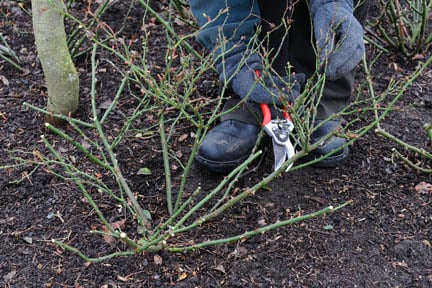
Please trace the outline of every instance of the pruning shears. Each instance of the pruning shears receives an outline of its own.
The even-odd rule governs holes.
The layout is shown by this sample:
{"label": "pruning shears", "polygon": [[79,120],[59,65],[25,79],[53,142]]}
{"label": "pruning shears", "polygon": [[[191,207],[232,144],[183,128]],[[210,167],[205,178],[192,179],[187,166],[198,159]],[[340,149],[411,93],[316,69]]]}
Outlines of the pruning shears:
{"label": "pruning shears", "polygon": [[[263,117],[262,126],[268,135],[272,138],[272,142],[275,161],[274,170],[278,170],[283,164],[283,163],[291,158],[295,155],[295,150],[290,139],[290,134],[293,130],[294,126],[290,116],[284,109],[283,114],[284,119],[272,119],[271,112],[269,105],[261,102],[260,107],[263,113]],[[291,163],[284,172],[286,172],[292,167],[293,163]]]}
{"label": "pruning shears", "polygon": [[[274,168],[275,171],[282,167],[283,163],[291,158],[295,155],[295,150],[293,145],[290,139],[290,133],[294,130],[294,126],[293,122],[285,108],[283,111],[283,119],[272,119],[271,111],[268,104],[264,103],[261,103],[260,106],[263,116],[262,126],[268,135],[272,138],[272,142],[275,161]],[[293,163],[291,163],[284,172],[286,172],[292,167]],[[260,71],[255,71],[257,77],[260,78]]]}

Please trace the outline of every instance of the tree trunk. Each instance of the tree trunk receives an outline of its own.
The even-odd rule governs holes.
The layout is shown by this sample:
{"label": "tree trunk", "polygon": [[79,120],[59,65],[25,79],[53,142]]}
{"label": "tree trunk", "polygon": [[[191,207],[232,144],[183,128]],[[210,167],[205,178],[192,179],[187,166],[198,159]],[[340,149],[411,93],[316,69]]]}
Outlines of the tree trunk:
{"label": "tree trunk", "polygon": [[[64,4],[62,0],[32,0],[33,29],[39,58],[41,62],[48,91],[48,99],[46,108],[49,112],[67,115],[74,112],[78,109],[79,99],[79,79],[77,71],[72,61],[67,45],[66,35],[64,27]],[[59,121],[55,117],[49,116],[45,119],[53,124]]]}

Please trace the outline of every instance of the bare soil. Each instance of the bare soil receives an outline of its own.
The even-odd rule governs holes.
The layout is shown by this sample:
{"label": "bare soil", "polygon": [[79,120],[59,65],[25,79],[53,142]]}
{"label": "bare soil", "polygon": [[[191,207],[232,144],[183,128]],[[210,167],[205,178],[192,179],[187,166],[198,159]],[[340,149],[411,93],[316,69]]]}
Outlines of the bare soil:
{"label": "bare soil", "polygon": [[[432,193],[430,189],[419,189],[432,183],[432,176],[411,169],[398,160],[393,161],[391,152],[395,145],[388,140],[371,132],[352,146],[350,159],[343,167],[332,169],[305,168],[279,177],[264,190],[249,198],[220,217],[198,229],[191,236],[197,239],[231,236],[300,213],[308,213],[332,204],[353,200],[353,204],[333,214],[263,234],[243,241],[180,254],[163,252],[118,258],[91,264],[51,243],[51,239],[60,239],[94,257],[125,248],[117,242],[109,243],[87,231],[100,225],[94,212],[74,185],[63,181],[41,168],[32,172],[33,166],[0,170],[0,287],[265,287],[432,287]],[[16,163],[12,156],[27,157],[22,151],[34,153],[47,151],[39,137],[45,133],[65,155],[82,156],[69,144],[46,131],[42,114],[23,106],[24,101],[43,108],[46,102],[46,89],[40,64],[37,59],[32,31],[29,3],[22,10],[12,1],[0,1],[0,31],[19,57],[25,70],[19,71],[0,58],[0,166]],[[132,189],[140,194],[155,215],[166,216],[164,197],[164,180],[159,139],[157,135],[144,139],[132,139],[116,151]],[[412,86],[390,116],[384,120],[383,127],[410,144],[431,151],[431,144],[421,126],[432,121],[432,71],[426,70]],[[408,76],[423,59],[407,61],[396,52],[380,58],[372,71],[377,88],[384,89],[393,75]],[[81,104],[78,118],[89,119],[90,59],[86,55],[75,60],[81,76]],[[139,38],[144,11],[137,3],[130,12],[124,31],[125,39]],[[215,186],[224,177],[207,173],[193,166],[189,186],[201,186],[204,191]],[[148,58],[156,64],[164,62],[163,49],[157,49],[165,35],[162,26],[153,20],[154,26],[151,30],[152,48]],[[271,170],[271,156],[264,158],[260,166],[239,181],[238,188],[246,187]],[[98,85],[98,94],[111,96],[119,80],[114,74],[101,71]],[[127,5],[117,4],[102,19],[115,29],[128,9]],[[184,160],[188,155],[189,141],[177,141],[176,148]],[[153,171],[152,177],[146,178],[135,173],[144,165]],[[112,203],[106,202],[101,209],[112,212],[112,221],[119,220]],[[176,138],[194,131],[193,127],[185,126],[178,130]],[[432,164],[415,155],[408,155],[426,168]],[[135,125],[148,125],[153,119],[142,117]],[[87,5],[87,0],[73,8],[80,14]],[[133,104],[126,101],[118,109],[132,109]],[[377,52],[368,45],[368,52],[372,57]],[[209,89],[208,94],[215,97],[217,92]],[[204,80],[200,89],[207,89]]]}

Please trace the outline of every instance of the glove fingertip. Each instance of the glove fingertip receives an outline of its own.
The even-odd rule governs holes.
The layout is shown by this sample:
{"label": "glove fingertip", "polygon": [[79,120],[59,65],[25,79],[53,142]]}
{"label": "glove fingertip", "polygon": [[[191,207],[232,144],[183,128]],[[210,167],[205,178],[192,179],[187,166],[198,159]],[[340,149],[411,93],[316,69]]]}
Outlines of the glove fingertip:
{"label": "glove fingertip", "polygon": [[306,75],[303,73],[297,73],[299,74],[295,74],[295,79],[301,86],[304,82],[305,84],[306,79]]}

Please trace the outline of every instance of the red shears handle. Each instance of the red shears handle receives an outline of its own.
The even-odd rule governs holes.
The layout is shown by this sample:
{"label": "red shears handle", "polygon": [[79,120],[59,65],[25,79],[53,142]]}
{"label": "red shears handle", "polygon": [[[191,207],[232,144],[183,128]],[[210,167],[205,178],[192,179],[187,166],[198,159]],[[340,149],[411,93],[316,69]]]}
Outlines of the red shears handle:
{"label": "red shears handle", "polygon": [[[271,120],[272,119],[271,112],[270,108],[269,108],[268,104],[264,103],[260,103],[260,107],[262,111],[263,115],[262,127],[263,127],[268,124]],[[288,119],[288,120],[292,121],[290,116],[289,115],[286,110],[286,108],[283,109],[283,114],[284,118]],[[257,70],[255,72],[257,78],[260,78],[260,72],[261,71]]]}
{"label": "red shears handle", "polygon": [[262,127],[266,126],[271,120],[271,112],[269,107],[268,104],[262,103],[261,102],[260,107],[262,111],[263,115]]}

